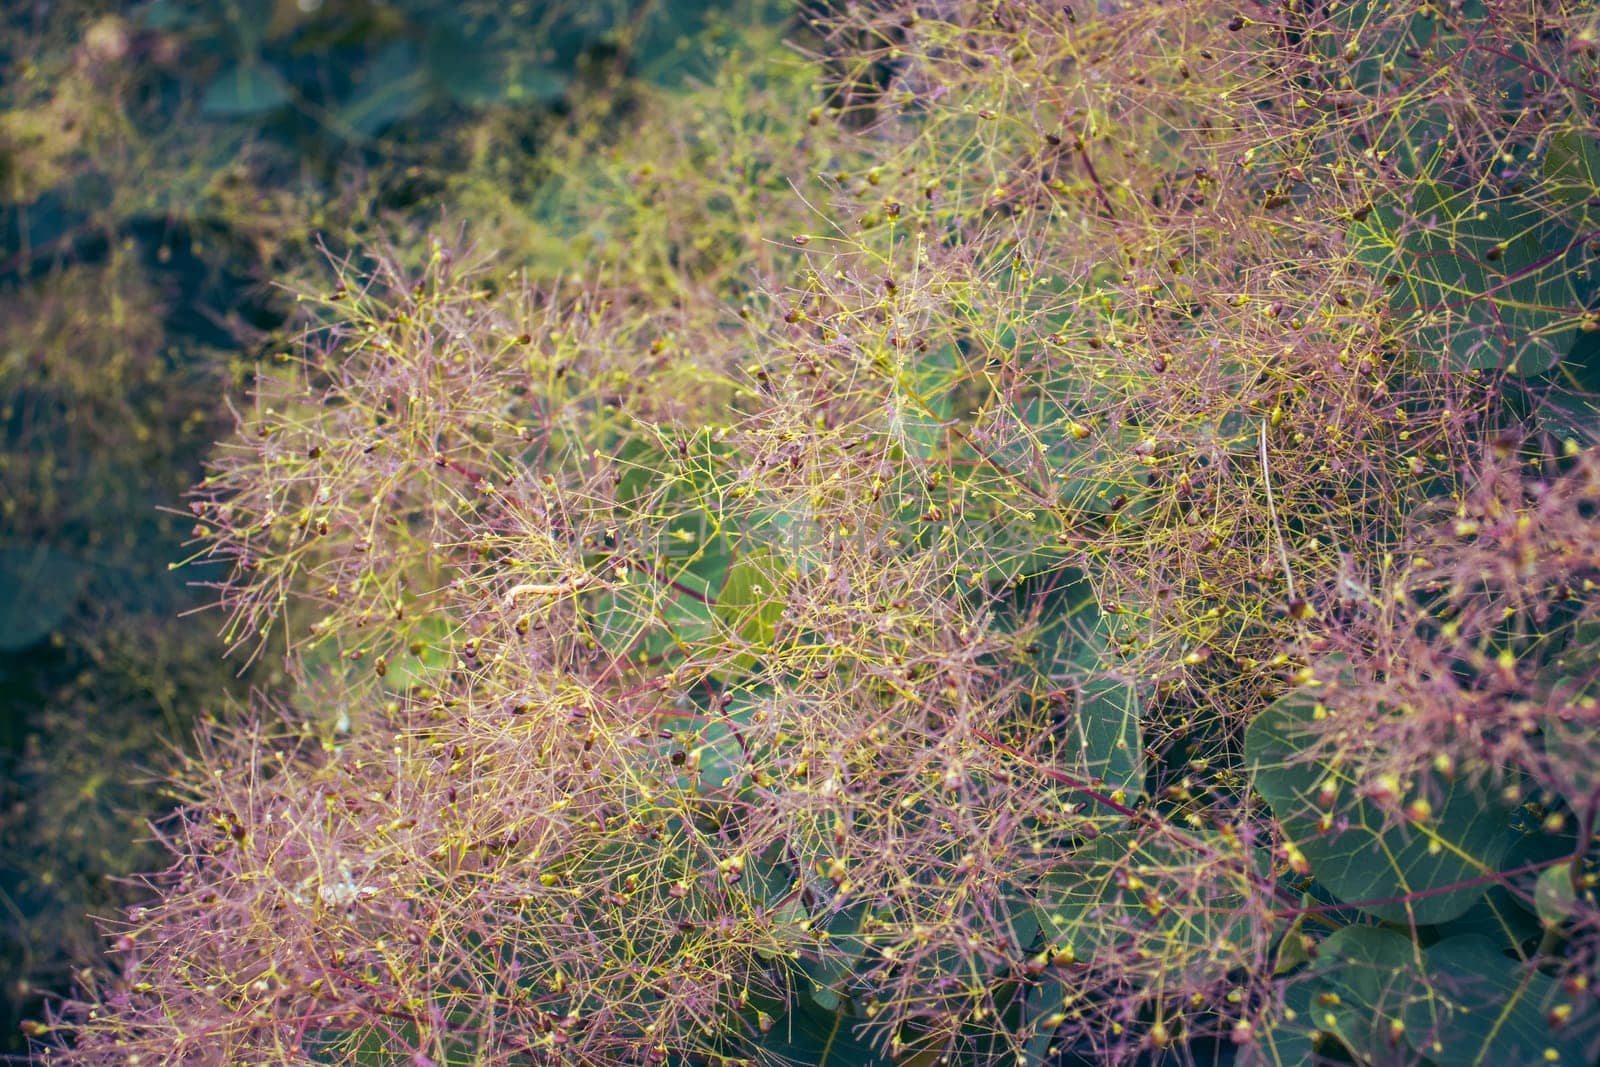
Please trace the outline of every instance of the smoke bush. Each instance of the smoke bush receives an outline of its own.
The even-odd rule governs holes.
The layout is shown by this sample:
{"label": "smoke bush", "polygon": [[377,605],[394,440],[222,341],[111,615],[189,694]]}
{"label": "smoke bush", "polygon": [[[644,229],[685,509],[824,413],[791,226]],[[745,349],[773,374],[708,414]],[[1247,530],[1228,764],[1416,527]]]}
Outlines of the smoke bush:
{"label": "smoke bush", "polygon": [[[1594,458],[1582,400],[1592,383],[1595,25],[1583,5],[1100,5],[883,3],[819,15],[809,37],[819,103],[735,69],[718,82],[740,168],[708,166],[704,139],[649,141],[661,169],[608,147],[615,182],[593,217],[639,226],[640,255],[582,283],[509,279],[456,243],[434,242],[423,263],[334,261],[335,286],[307,299],[306,333],[266,370],[194,502],[201,555],[230,567],[218,588],[235,642],[287,651],[302,697],[205,732],[151,905],[115,926],[118,970],[78,1008],[65,1062],[992,1062],[1183,1060],[1218,1038],[1246,1062],[1460,1060],[1464,1040],[1513,1059],[1580,1063],[1593,1054]],[[1496,967],[1522,974],[1509,988],[1469,980]],[[654,181],[692,203],[631,199]],[[796,188],[765,225],[782,167]]]}

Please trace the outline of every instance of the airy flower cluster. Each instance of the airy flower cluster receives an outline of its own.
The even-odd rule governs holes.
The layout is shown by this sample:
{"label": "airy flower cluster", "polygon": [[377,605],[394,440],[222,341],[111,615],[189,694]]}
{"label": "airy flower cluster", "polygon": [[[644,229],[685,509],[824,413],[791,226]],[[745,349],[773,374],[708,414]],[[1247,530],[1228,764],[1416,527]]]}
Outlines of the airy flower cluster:
{"label": "airy flower cluster", "polygon": [[[1581,398],[1592,383],[1594,218],[1600,183],[1594,13],[1572,4],[1106,4],[884,3],[834,11],[811,25],[820,102],[742,118],[743,96],[808,86],[728,74],[718,102],[747,172],[709,164],[701,136],[647,141],[653,160],[602,152],[599,173],[631,175],[595,215],[645,227],[582,287],[520,284],[436,241],[417,266],[339,262],[301,340],[266,371],[194,504],[203,554],[231,566],[218,587],[236,642],[285,650],[302,686],[292,705],[206,731],[156,903],[118,926],[120,972],[81,1009],[65,1062],[761,1063],[1134,1061],[1228,1040],[1255,1062],[1298,1062],[1335,1045],[1358,1063],[1450,1057],[1481,1016],[1511,1019],[1481,1046],[1573,1064],[1594,1050],[1595,884],[1595,462]],[[1506,990],[1463,982],[1484,958],[1523,975]],[[775,169],[787,165],[796,191],[766,220]]]}

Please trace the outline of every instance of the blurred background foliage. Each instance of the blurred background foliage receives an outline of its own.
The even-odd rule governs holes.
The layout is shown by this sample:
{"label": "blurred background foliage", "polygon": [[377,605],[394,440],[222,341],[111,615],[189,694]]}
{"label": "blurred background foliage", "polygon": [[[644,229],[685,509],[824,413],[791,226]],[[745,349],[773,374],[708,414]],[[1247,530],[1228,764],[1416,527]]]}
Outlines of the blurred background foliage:
{"label": "blurred background foliage", "polygon": [[[797,30],[791,5],[638,0],[489,3],[476,0],[157,0],[136,4],[40,1],[0,9],[0,299],[0,975],[0,1052],[22,1052],[20,1025],[100,952],[92,916],[113,914],[141,894],[128,877],[164,862],[152,834],[169,802],[158,784],[200,716],[242,697],[249,687],[281,689],[281,664],[223,661],[216,616],[190,613],[209,598],[171,567],[190,528],[183,493],[199,478],[208,449],[234,425],[224,398],[240,394],[293,310],[288,283],[321,271],[320,244],[337,253],[375,241],[408,258],[425,226],[472,220],[475,235],[554,284],[572,267],[608,263],[630,282],[673,286],[679,257],[699,257],[705,285],[731,296],[749,262],[715,268],[718,241],[674,248],[672,210],[706,212],[733,242],[754,243],[755,224],[788,186],[759,176],[765,162],[732,152],[728,118],[695,103],[724,90],[728,55],[761,52],[767,85],[741,89],[801,102],[811,85],[782,42]],[[709,204],[618,160],[617,146],[644,142],[694,164],[669,178],[681,184],[700,167],[748,173],[746,202]],[[608,197],[611,215],[576,212],[595,184],[635,194]],[[773,107],[752,105],[750,123],[768,122]]]}

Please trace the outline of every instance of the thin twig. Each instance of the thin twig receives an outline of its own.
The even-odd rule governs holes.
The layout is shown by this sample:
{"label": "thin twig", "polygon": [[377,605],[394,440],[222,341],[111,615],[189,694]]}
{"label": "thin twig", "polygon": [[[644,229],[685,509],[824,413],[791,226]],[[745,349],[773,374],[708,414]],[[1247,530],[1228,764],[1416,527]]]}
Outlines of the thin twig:
{"label": "thin twig", "polygon": [[1267,420],[1263,419],[1260,424],[1258,453],[1266,494],[1270,518],[1279,555],[1286,577],[1288,597],[1291,605],[1299,601],[1296,590],[1286,546],[1277,515],[1267,459]]}

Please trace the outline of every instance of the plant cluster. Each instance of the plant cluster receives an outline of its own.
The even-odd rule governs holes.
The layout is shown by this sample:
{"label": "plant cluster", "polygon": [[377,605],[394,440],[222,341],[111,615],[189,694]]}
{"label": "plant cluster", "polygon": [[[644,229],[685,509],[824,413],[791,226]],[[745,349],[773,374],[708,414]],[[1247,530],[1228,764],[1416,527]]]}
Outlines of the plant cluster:
{"label": "plant cluster", "polygon": [[[271,669],[236,678],[185,580],[168,567],[183,536],[182,492],[201,475],[204,452],[231,424],[224,396],[239,396],[252,359],[283,324],[291,304],[275,281],[318,271],[314,236],[343,248],[390,233],[411,254],[413,215],[474,211],[510,159],[521,173],[539,169],[537,143],[570,97],[622,99],[634,80],[670,85],[705,65],[680,36],[716,25],[706,5],[522,4],[510,19],[483,3],[303,4],[226,0],[128,5],[72,0],[7,11],[0,27],[0,309],[0,833],[0,1054],[23,1051],[16,1023],[99,954],[93,916],[121,910],[139,891],[116,880],[161,861],[143,825],[163,809],[159,782],[202,711],[238,698],[248,684],[278,691],[282,673]],[[486,142],[505,148],[493,167],[475,153]]]}
{"label": "plant cluster", "polygon": [[[202,729],[150,901],[113,925],[115,963],[62,1018],[53,1062],[770,1063],[1592,1063],[1599,1043],[1595,820],[1600,811],[1595,422],[1600,22],[1580,3],[924,4],[890,1],[810,11],[789,68],[766,48],[732,49],[716,78],[576,111],[533,201],[571,206],[577,222],[542,217],[515,190],[479,201],[535,266],[508,273],[460,239],[330,258],[332,282],[301,293],[300,334],[276,346],[193,500],[197,559],[228,567],[215,586],[233,645],[284,656],[295,692]],[[641,137],[589,138],[599,115],[673,116]]]}

